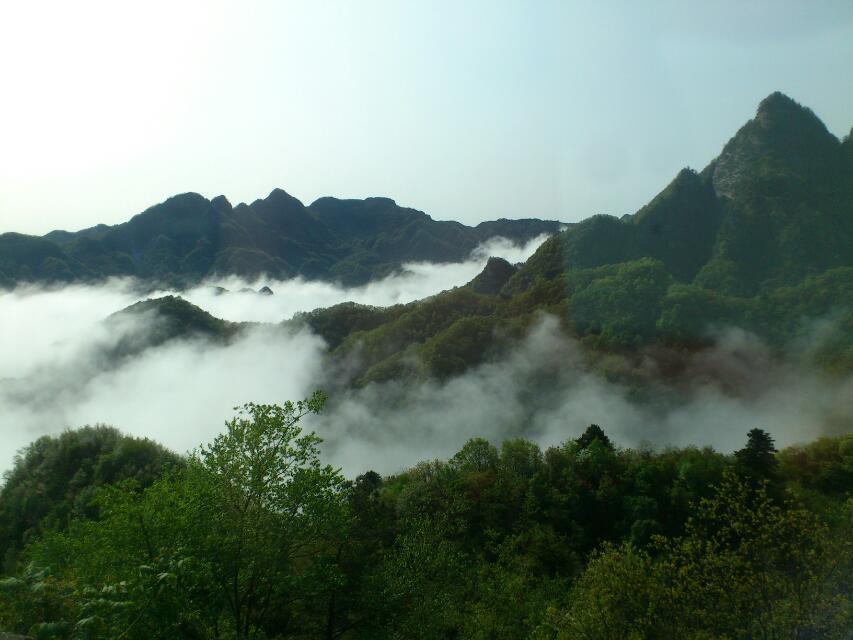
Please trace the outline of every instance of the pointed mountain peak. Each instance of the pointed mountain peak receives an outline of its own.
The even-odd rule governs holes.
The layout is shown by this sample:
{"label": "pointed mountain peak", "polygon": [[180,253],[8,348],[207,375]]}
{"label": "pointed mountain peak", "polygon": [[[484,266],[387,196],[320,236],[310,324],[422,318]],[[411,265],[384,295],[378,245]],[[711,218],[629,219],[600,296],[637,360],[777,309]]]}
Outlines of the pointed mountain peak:
{"label": "pointed mountain peak", "polygon": [[274,188],[270,193],[266,199],[268,201],[294,201],[298,202],[302,204],[299,200],[282,189],[280,188]]}
{"label": "pointed mountain peak", "polygon": [[512,276],[518,271],[518,267],[514,266],[504,259],[499,257],[490,257],[482,272],[469,282],[467,286],[477,293],[489,295],[496,295]]}
{"label": "pointed mountain peak", "polygon": [[760,102],[755,118],[746,123],[728,143],[709,169],[712,173],[714,189],[718,195],[736,198],[746,184],[765,179],[769,176],[794,177],[803,180],[815,179],[825,172],[840,143],[813,112],[782,93],[775,92]]}
{"label": "pointed mountain peak", "polygon": [[256,200],[249,206],[256,211],[262,210],[267,211],[280,211],[284,210],[291,211],[300,211],[304,209],[303,203],[280,188],[274,188],[266,198]]}
{"label": "pointed mountain peak", "polygon": [[783,93],[777,91],[762,100],[758,107],[755,120],[765,128],[780,128],[784,130],[790,130],[799,127],[805,131],[811,129],[828,134],[826,127],[820,119],[808,108],[798,103]]}
{"label": "pointed mountain peak", "polygon": [[779,91],[775,91],[760,102],[757,111],[758,115],[775,111],[790,110],[807,110],[794,100],[785,94]]}

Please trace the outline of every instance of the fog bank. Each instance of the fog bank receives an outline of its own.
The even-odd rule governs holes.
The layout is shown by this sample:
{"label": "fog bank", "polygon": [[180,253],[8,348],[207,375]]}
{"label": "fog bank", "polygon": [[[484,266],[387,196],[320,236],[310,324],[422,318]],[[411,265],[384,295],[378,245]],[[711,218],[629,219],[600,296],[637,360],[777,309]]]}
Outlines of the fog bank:
{"label": "fog bank", "polygon": [[[388,383],[334,393],[324,414],[306,420],[304,427],[322,435],[325,459],[352,475],[371,468],[386,474],[426,459],[453,455],[469,437],[485,437],[496,443],[521,434],[547,446],[578,436],[590,422],[600,424],[619,446],[709,445],[726,452],[742,446],[749,428],[768,429],[782,446],[853,428],[853,376],[829,378],[802,365],[775,361],[758,339],[737,329],[720,332],[715,347],[693,357],[678,389],[662,388],[652,401],[638,402],[634,390],[588,370],[578,343],[559,332],[557,319],[543,315],[526,337],[495,359],[445,382]],[[124,337],[144,335],[153,329],[149,317],[130,318],[109,328],[102,319],[139,299],[130,281],[114,281],[94,286],[75,285],[59,289],[22,288],[0,297],[0,472],[10,467],[15,452],[40,436],[88,424],[107,423],[133,435],[149,437],[183,453],[219,433],[235,407],[248,401],[270,403],[305,397],[317,388],[333,389],[339,381],[329,380],[323,340],[307,331],[272,325],[252,327],[227,344],[177,339],[122,361],[106,363],[102,353]],[[409,301],[469,281],[495,252],[520,261],[535,245],[518,248],[493,243],[462,265],[407,265],[405,272],[354,290],[305,281],[265,282],[219,281],[232,290],[269,284],[275,296],[241,293],[215,295],[207,285],[185,293],[186,297],[215,315],[233,320],[282,320],[302,311],[351,299],[377,305]]]}

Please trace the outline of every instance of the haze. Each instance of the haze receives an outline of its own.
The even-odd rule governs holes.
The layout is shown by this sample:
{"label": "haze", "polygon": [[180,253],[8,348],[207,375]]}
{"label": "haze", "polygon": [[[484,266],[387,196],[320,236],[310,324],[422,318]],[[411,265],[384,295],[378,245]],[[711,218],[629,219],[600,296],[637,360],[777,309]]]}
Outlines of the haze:
{"label": "haze", "polygon": [[0,11],[0,73],[4,97],[0,106],[0,230],[36,233],[120,222],[175,193],[197,191],[209,197],[224,193],[233,202],[254,200],[278,185],[307,203],[319,196],[358,197],[384,194],[439,218],[474,223],[487,218],[534,216],[571,221],[596,213],[620,214],[636,210],[685,165],[703,167],[768,94],[777,89],[812,107],[836,135],[846,135],[853,94],[853,5],[849,2],[590,3],[572,2],[236,2],[208,0],[201,2],[4,2]]}

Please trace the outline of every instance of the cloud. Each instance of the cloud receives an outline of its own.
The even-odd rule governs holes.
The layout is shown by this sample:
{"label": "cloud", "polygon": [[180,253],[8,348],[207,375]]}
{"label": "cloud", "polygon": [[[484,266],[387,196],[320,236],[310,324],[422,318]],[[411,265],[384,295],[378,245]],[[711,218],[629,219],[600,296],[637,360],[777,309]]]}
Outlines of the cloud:
{"label": "cloud", "polygon": [[[782,446],[828,432],[849,430],[853,406],[853,378],[828,378],[799,364],[778,362],[755,337],[735,329],[718,333],[716,346],[692,357],[677,385],[658,386],[652,401],[640,401],[632,388],[591,370],[578,343],[559,332],[557,319],[544,315],[524,338],[501,355],[453,379],[404,385],[396,382],[334,392],[326,411],[304,424],[324,437],[324,456],[351,476],[370,468],[388,474],[427,458],[451,456],[469,437],[482,436],[496,443],[521,434],[547,446],[578,436],[589,423],[601,424],[618,445],[711,445],[725,452],[741,446],[749,428],[767,428]],[[335,389],[322,340],[311,333],[274,324],[251,327],[226,344],[194,340],[172,341],[107,367],[103,353],[121,339],[151,331],[150,319],[132,318],[119,325],[102,323],[105,317],[140,298],[131,281],[114,280],[97,286],[70,286],[60,289],[20,288],[0,298],[0,358],[0,470],[8,468],[15,452],[41,435],[93,423],[109,423],[133,435],[150,437],[182,453],[218,434],[236,406],[246,402],[277,402],[304,397],[317,388]],[[477,251],[469,262],[455,265],[409,264],[404,272],[355,290],[298,280],[279,282],[225,280],[230,290],[270,284],[275,296],[236,293],[216,296],[210,287],[197,287],[185,296],[215,315],[234,320],[280,321],[298,312],[351,299],[370,304],[390,304],[420,298],[467,281],[480,270],[487,257],[496,253],[514,261],[523,259],[536,245],[518,248],[497,241]],[[640,368],[654,385],[657,375],[653,365]],[[617,357],[611,364],[626,367]]]}
{"label": "cloud", "polygon": [[[150,436],[181,452],[217,434],[234,406],[248,401],[275,402],[306,396],[321,382],[322,340],[306,332],[294,333],[275,327],[261,327],[248,331],[227,346],[198,341],[169,343],[115,367],[105,367],[104,352],[123,338],[142,335],[151,329],[144,318],[108,326],[102,321],[111,314],[147,297],[132,279],[115,279],[96,285],[70,285],[63,288],[23,286],[0,294],[0,413],[0,471],[8,467],[15,452],[40,436],[91,423],[111,423],[134,435]],[[334,284],[301,280],[248,282],[233,278],[211,281],[185,292],[159,291],[149,297],[177,293],[218,317],[234,321],[280,322],[296,313],[351,300],[367,304],[384,305],[413,301],[468,282],[483,268],[489,256],[495,255],[523,262],[545,240],[545,235],[520,246],[502,238],[494,238],[475,249],[468,261],[448,264],[409,263],[399,273],[361,287],[348,289]],[[276,295],[266,296],[239,290],[271,285]],[[213,286],[226,286],[232,293],[217,295]]]}
{"label": "cloud", "polygon": [[[384,306],[406,303],[427,297],[452,287],[465,284],[481,272],[490,256],[502,257],[512,263],[522,262],[528,259],[548,236],[544,234],[518,246],[503,237],[494,237],[474,249],[469,260],[458,263],[433,263],[421,262],[405,264],[400,272],[360,287],[348,288],[322,281],[309,281],[299,278],[281,281],[260,278],[250,282],[234,277],[213,279],[196,288],[184,292],[164,291],[155,295],[178,294],[218,317],[233,321],[278,322],[289,318],[298,311],[307,311],[348,301],[371,305]],[[261,296],[253,293],[264,286],[270,287],[275,293],[271,296]],[[222,295],[214,287],[223,287],[230,292]],[[254,291],[240,292],[248,288]]]}
{"label": "cloud", "polygon": [[[411,388],[391,382],[345,393],[318,422],[331,461],[353,472],[370,467],[382,472],[394,472],[425,459],[450,457],[471,437],[485,437],[499,445],[502,440],[522,435],[549,447],[579,436],[590,423],[600,424],[619,446],[637,446],[648,442],[658,446],[711,446],[727,452],[743,446],[748,431],[756,426],[770,431],[780,447],[804,441],[825,433],[850,430],[853,411],[853,377],[835,379],[769,359],[768,351],[757,338],[736,330],[722,336],[715,347],[697,355],[689,365],[680,388],[664,392],[657,401],[639,402],[626,385],[610,382],[604,376],[590,372],[578,343],[560,332],[556,317],[543,316],[526,338],[504,356],[441,384],[430,380]],[[754,381],[739,395],[731,393],[721,378],[707,373],[714,367],[727,373],[736,370],[749,371]]]}

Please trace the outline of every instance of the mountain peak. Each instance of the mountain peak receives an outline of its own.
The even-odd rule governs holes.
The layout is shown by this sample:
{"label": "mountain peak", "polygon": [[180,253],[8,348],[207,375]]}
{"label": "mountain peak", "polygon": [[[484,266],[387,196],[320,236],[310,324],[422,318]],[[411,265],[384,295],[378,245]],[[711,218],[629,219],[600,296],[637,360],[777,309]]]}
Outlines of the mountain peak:
{"label": "mountain peak", "polygon": [[759,114],[789,109],[794,109],[805,110],[807,109],[785,94],[779,91],[775,91],[762,100],[759,104],[757,112]]}
{"label": "mountain peak", "polygon": [[302,202],[282,189],[277,187],[272,190],[265,200],[269,202],[277,202],[298,203],[302,207]]}
{"label": "mountain peak", "polygon": [[812,110],[802,105],[783,93],[777,91],[768,96],[760,102],[756,114],[755,122],[761,124],[764,128],[790,130],[796,128],[802,128],[806,130],[813,129],[825,133],[829,133],[822,121],[816,116]]}
{"label": "mountain peak", "polygon": [[518,267],[511,264],[505,259],[498,257],[490,257],[482,272],[469,282],[467,286],[477,293],[489,295],[496,295],[513,275],[518,271]]}
{"label": "mountain peak", "polygon": [[220,195],[213,198],[210,202],[211,206],[218,211],[229,211],[233,208],[230,202],[225,195]]}
{"label": "mountain peak", "polygon": [[812,111],[780,92],[775,92],[760,102],[755,117],[746,123],[725,146],[720,156],[713,162],[710,168],[716,194],[735,199],[746,185],[771,175],[779,177],[796,175],[803,179],[817,179],[824,173],[839,143],[822,122]]}

